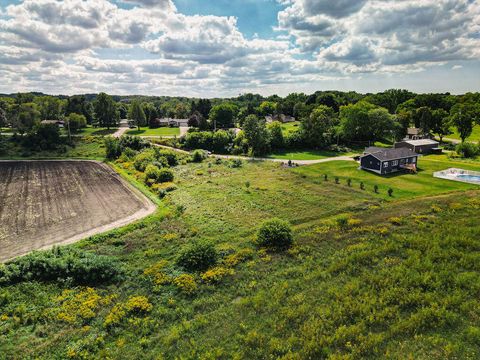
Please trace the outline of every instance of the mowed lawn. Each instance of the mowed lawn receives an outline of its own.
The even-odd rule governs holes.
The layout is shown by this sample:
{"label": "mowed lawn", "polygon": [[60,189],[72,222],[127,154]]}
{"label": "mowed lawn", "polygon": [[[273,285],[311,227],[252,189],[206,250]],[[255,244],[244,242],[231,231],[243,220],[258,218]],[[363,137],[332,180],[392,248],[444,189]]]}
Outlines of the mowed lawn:
{"label": "mowed lawn", "polygon": [[[88,126],[75,133],[72,133],[72,135],[81,136],[105,136],[110,135],[116,132],[118,128],[114,127],[113,127],[109,129],[101,127],[96,127]],[[67,133],[67,129],[64,129],[65,134]]]}
{"label": "mowed lawn", "polygon": [[353,155],[353,153],[341,153],[332,151],[324,150],[303,150],[305,151],[299,150],[286,150],[282,151],[278,151],[268,156],[269,158],[278,159],[282,159],[295,161],[306,160],[316,160],[331,157],[343,156],[348,155]]}
{"label": "mowed lawn", "polygon": [[[364,170],[360,170],[358,162],[340,161],[335,161],[308,166],[300,167],[292,171],[315,182],[323,183],[324,186],[334,187],[336,186],[353,190],[357,192],[367,193],[376,197],[390,200],[401,199],[439,194],[459,190],[480,189],[479,185],[458,182],[436,178],[432,177],[434,172],[443,170],[454,167],[463,169],[480,171],[480,163],[448,160],[445,156],[427,156],[419,158],[418,164],[418,174],[412,174],[401,172],[383,176]],[[387,192],[390,187],[393,191],[393,196],[389,197]],[[376,184],[379,188],[379,193],[375,194],[373,190]],[[351,188],[347,187],[347,179],[352,179]],[[364,182],[365,190],[360,189],[360,182]],[[335,177],[338,177],[340,184],[335,184]],[[328,181],[323,180],[326,173]]]}
{"label": "mowed lawn", "polygon": [[[471,136],[467,138],[467,141],[472,141],[479,142],[480,140],[480,125],[475,125],[477,126],[474,126]],[[459,140],[461,139],[459,134],[457,130],[453,128],[451,129],[455,132],[451,135],[446,136],[446,138],[449,138]]]}
{"label": "mowed lawn", "polygon": [[283,134],[286,135],[287,135],[298,130],[300,127],[300,122],[298,121],[294,121],[296,122],[284,123],[281,125]]}
{"label": "mowed lawn", "polygon": [[180,129],[176,127],[162,127],[153,129],[146,127],[141,127],[140,130],[136,129],[134,129],[127,131],[128,136],[129,135],[144,136],[179,136],[180,134]]}

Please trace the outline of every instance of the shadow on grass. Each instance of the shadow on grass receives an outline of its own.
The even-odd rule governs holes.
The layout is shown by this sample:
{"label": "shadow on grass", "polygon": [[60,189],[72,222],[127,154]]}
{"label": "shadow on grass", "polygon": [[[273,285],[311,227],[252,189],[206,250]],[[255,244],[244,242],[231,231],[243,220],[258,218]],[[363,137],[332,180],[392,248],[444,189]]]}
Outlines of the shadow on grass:
{"label": "shadow on grass", "polygon": [[118,130],[116,129],[100,129],[102,130],[98,130],[91,133],[92,136],[101,136],[110,135],[116,132]]}

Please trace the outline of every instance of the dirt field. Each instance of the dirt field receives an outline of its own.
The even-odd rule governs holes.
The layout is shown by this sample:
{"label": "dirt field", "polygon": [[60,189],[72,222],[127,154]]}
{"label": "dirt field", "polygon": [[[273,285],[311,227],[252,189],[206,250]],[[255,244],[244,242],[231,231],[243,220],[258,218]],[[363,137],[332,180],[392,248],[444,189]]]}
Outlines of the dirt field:
{"label": "dirt field", "polygon": [[24,161],[20,162],[0,162],[0,262],[39,249],[45,249],[57,244],[66,244],[128,223],[154,212],[155,207],[147,198],[131,187],[117,174],[105,164],[88,161]]}

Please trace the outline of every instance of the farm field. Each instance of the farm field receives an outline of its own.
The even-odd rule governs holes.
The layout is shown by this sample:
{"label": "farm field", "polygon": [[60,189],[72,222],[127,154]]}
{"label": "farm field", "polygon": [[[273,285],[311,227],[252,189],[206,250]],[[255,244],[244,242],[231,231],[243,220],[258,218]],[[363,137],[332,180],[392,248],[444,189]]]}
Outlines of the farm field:
{"label": "farm field", "polygon": [[33,250],[44,248],[81,239],[95,232],[104,231],[123,224],[139,216],[145,215],[152,211],[152,205],[129,187],[106,165],[94,162],[78,161],[14,161],[10,162],[0,162],[0,249],[0,262]]}
{"label": "farm field", "polygon": [[[176,189],[163,197],[169,211],[123,228],[89,238],[68,248],[118,259],[126,275],[115,283],[77,285],[68,283],[28,281],[0,288],[0,348],[7,357],[20,353],[41,359],[60,358],[181,358],[298,359],[347,358],[351,359],[406,358],[424,359],[477,358],[480,354],[478,342],[480,310],[478,306],[478,274],[480,229],[477,225],[480,208],[479,191],[454,182],[435,187],[431,192],[409,189],[415,185],[408,174],[396,179],[394,197],[388,202],[384,193],[376,194],[368,186],[378,179],[377,175],[361,172],[368,190],[334,183],[333,178],[340,170],[353,176],[353,169],[340,166],[356,164],[342,161],[290,169],[271,162],[243,162],[241,167],[232,167],[231,162],[210,159],[202,163],[180,165],[174,168]],[[176,266],[175,259],[182,248],[199,239],[209,239],[220,252],[219,267],[230,270],[211,282],[203,280],[204,273],[184,271]],[[288,220],[293,226],[294,246],[285,252],[270,252],[255,245],[255,233],[262,221],[274,217]],[[456,163],[443,157],[421,158],[425,173],[416,175],[421,181],[434,180],[426,174],[438,167],[450,167]],[[194,290],[186,293],[178,283],[167,279],[192,276]],[[322,180],[326,165],[332,172],[327,183]],[[350,220],[343,228],[337,221],[344,216]],[[127,163],[119,162],[114,166],[127,169]]]}
{"label": "farm field", "polygon": [[180,129],[176,127],[163,127],[152,129],[151,129],[147,127],[141,127],[140,130],[136,129],[132,129],[127,131],[127,135],[146,136],[179,136],[180,134]]}

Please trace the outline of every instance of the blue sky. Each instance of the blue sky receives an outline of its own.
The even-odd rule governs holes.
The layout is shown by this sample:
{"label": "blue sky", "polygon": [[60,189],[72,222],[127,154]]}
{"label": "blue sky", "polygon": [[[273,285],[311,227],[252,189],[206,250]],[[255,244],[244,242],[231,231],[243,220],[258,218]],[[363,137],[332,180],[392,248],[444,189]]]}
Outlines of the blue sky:
{"label": "blue sky", "polygon": [[284,7],[274,0],[245,0],[241,1],[235,0],[217,0],[213,1],[197,0],[176,0],[174,2],[179,11],[187,15],[206,15],[229,16],[234,16],[238,18],[238,29],[248,37],[252,37],[256,34],[261,37],[273,37],[278,34],[273,30],[277,23],[277,14]]}
{"label": "blue sky", "polygon": [[362,92],[373,92],[393,88],[403,88],[420,92],[445,92],[460,93],[480,90],[480,2],[475,0],[248,0],[16,0],[0,0],[0,92],[37,91],[68,94],[104,91],[117,94],[173,95],[204,97],[228,97],[248,92],[285,95],[291,92],[313,92],[317,90],[354,90]]}

